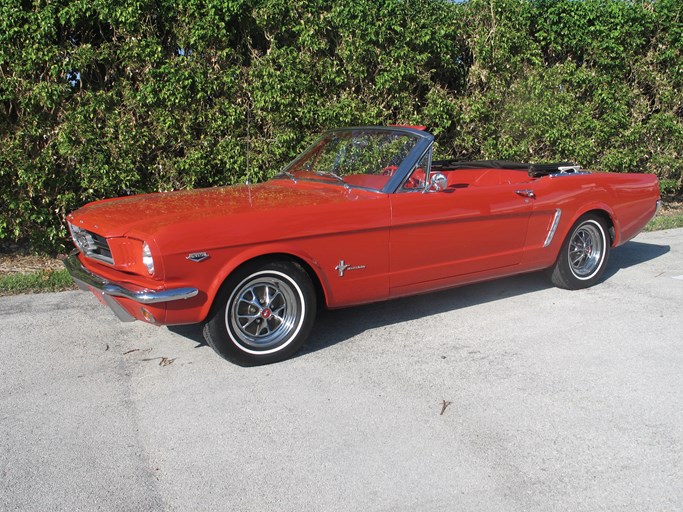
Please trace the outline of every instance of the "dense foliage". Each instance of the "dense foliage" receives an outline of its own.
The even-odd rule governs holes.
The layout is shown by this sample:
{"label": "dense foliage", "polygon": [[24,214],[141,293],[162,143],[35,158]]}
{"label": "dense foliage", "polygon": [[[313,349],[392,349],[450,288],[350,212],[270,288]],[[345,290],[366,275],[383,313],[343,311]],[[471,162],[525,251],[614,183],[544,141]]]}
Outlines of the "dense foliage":
{"label": "dense foliage", "polygon": [[135,0],[0,0],[0,196],[4,207],[0,213],[0,243],[29,239],[34,250],[57,250],[65,239],[65,213],[93,199],[130,193],[252,181],[272,175],[306,143],[311,134],[335,126],[398,123],[426,124],[437,137],[440,156],[517,159],[526,161],[573,160],[593,169],[656,172],[667,192],[681,191],[683,144],[683,3],[679,0],[472,0],[460,3],[439,0]]}

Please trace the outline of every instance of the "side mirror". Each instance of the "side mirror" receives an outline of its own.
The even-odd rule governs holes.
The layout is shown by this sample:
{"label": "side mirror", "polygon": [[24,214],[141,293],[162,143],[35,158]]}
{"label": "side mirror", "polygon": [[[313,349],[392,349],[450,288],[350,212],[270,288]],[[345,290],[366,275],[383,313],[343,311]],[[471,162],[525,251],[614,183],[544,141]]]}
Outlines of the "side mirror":
{"label": "side mirror", "polygon": [[445,190],[447,186],[447,178],[443,174],[439,173],[435,173],[431,175],[430,183],[425,192],[439,192]]}

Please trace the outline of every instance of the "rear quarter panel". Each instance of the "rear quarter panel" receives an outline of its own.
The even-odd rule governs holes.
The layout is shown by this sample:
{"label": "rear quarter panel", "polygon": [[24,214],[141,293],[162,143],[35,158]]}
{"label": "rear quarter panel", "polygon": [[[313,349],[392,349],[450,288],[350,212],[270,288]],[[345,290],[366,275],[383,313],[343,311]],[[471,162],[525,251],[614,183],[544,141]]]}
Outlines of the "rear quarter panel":
{"label": "rear quarter panel", "polygon": [[[571,228],[580,217],[590,211],[599,211],[608,216],[614,228],[613,246],[621,245],[639,233],[656,212],[657,201],[660,197],[658,182],[656,176],[643,174],[593,173],[540,178],[532,185],[536,197],[527,235],[526,250],[522,265],[529,270],[547,268],[554,264],[563,243]],[[544,247],[556,210],[560,210],[560,220],[551,243]]]}
{"label": "rear quarter panel", "polygon": [[656,203],[660,198],[659,184],[656,176],[643,174],[608,174],[615,199],[613,205],[617,236],[615,246],[625,243],[638,234],[652,218],[656,212]]}

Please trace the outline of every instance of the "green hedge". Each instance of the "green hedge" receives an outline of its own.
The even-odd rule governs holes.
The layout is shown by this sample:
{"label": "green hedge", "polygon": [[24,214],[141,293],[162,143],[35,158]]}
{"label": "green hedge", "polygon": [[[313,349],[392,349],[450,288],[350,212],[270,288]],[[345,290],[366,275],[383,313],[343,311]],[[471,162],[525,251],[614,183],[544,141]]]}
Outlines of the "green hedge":
{"label": "green hedge", "polygon": [[0,199],[0,244],[28,240],[33,250],[59,251],[65,244],[64,216],[89,200],[124,194],[261,180],[276,173],[316,132],[336,126],[397,123],[427,124],[437,138],[439,156],[532,160],[573,160],[592,168],[619,172],[640,171],[657,173],[666,192],[680,192],[683,145],[683,5],[680,0],[624,1],[590,0],[472,0],[462,3],[439,0],[103,0],[0,1]]}

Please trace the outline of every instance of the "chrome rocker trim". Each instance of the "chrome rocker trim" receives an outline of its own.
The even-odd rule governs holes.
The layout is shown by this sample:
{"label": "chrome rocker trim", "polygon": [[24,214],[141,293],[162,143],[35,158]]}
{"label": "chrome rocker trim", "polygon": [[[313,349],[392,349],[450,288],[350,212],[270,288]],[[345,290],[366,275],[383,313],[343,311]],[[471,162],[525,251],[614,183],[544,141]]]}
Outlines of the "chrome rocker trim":
{"label": "chrome rocker trim", "polygon": [[[96,290],[103,294],[103,298],[112,297],[123,297],[142,304],[148,304],[173,301],[191,298],[198,294],[198,289],[187,287],[164,290],[160,291],[144,290],[138,291],[130,290],[119,284],[111,282],[94,274],[85,268],[78,258],[78,252],[71,254],[64,262],[65,267],[78,286],[83,289]],[[107,304],[112,305],[107,300]]]}

